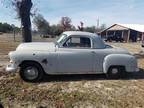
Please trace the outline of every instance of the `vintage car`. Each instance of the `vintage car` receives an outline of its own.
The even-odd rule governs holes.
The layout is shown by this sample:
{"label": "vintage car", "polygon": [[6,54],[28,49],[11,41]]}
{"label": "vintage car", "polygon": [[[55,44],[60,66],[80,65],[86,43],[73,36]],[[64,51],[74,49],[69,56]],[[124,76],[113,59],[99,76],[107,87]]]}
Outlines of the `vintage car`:
{"label": "vintage car", "polygon": [[118,48],[107,45],[102,41],[101,37],[96,35],[96,34],[86,32],[74,31],[69,31],[62,33],[59,39],[54,43],[55,42],[47,43],[49,42],[31,43],[23,43],[19,45],[15,51],[9,53],[10,60],[10,64],[7,66],[6,71],[11,72],[17,72],[19,69],[19,73],[22,79],[26,81],[32,81],[30,82],[41,80],[44,74],[52,75],[73,74],[106,74],[108,77],[113,78],[118,78],[125,74],[127,72],[136,72],[138,71],[136,58],[132,55],[126,50],[121,48]]}

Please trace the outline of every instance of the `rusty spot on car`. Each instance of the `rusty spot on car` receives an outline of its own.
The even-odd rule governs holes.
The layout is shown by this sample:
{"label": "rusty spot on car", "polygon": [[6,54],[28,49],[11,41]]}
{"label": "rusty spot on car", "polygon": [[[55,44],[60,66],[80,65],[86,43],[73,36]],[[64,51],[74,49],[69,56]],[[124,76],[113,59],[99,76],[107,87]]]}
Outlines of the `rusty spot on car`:
{"label": "rusty spot on car", "polygon": [[42,62],[42,63],[47,64],[48,63],[47,59],[43,59]]}

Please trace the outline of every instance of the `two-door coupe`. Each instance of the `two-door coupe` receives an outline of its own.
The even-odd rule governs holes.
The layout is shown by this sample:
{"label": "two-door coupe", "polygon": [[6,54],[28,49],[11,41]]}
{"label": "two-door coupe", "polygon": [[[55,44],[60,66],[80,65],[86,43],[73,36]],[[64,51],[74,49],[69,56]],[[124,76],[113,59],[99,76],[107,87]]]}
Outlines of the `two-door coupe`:
{"label": "two-door coupe", "polygon": [[86,32],[74,31],[68,31],[63,33],[62,33],[59,39],[54,43],[55,42],[47,43],[49,42],[33,43],[24,43],[19,45],[15,51],[9,53],[10,60],[10,64],[7,66],[6,70],[9,72],[16,72],[19,68],[19,72],[22,79],[26,81],[36,81],[41,80],[44,74],[52,75],[73,74],[101,74],[103,73],[112,78],[117,78],[127,72],[134,72],[138,71],[136,58],[132,55],[126,50],[121,48],[115,48],[111,46],[105,44],[101,38],[95,34]]}

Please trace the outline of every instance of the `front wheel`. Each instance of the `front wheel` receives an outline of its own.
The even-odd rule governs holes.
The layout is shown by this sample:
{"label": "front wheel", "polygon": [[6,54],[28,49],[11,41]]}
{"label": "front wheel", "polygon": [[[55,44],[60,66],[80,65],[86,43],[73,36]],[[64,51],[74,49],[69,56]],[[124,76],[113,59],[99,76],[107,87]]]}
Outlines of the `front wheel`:
{"label": "front wheel", "polygon": [[124,67],[120,66],[113,66],[109,68],[107,75],[107,77],[112,79],[116,79],[124,77],[125,71]]}
{"label": "front wheel", "polygon": [[38,64],[34,62],[25,62],[27,63],[23,63],[21,66],[20,71],[20,76],[24,81],[31,82],[35,82],[41,80],[44,74],[42,67]]}

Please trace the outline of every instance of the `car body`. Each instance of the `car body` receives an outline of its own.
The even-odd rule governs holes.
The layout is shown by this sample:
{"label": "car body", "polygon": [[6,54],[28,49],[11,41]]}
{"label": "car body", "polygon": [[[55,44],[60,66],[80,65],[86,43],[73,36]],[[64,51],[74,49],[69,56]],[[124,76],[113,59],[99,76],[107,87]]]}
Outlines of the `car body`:
{"label": "car body", "polygon": [[72,74],[100,74],[104,73],[107,74],[112,77],[116,77],[120,76],[123,72],[134,72],[138,71],[136,58],[132,55],[126,50],[121,48],[118,48],[107,45],[102,41],[101,37],[96,35],[96,34],[86,32],[74,31],[69,31],[62,33],[59,39],[54,43],[55,42],[47,43],[49,42],[24,43],[20,44],[15,51],[9,53],[10,60],[10,64],[7,66],[6,70],[9,72],[16,72],[20,66],[20,76],[26,81],[35,81],[41,79],[43,74],[53,75]]}

